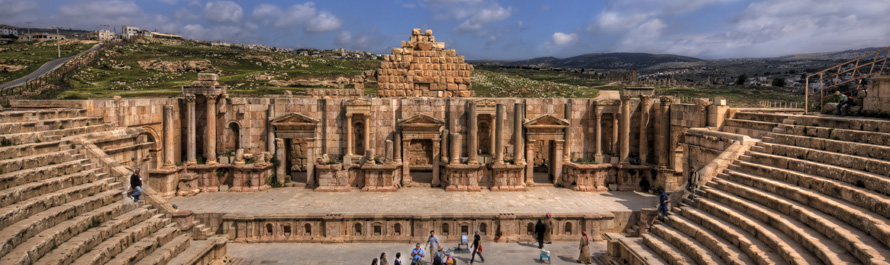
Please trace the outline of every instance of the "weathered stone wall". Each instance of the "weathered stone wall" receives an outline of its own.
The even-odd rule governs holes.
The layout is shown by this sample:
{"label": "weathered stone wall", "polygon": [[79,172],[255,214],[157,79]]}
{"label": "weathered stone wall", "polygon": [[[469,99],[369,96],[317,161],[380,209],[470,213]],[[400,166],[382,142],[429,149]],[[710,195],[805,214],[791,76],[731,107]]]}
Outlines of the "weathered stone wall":
{"label": "weathered stone wall", "polygon": [[418,29],[414,29],[409,41],[403,41],[400,48],[393,48],[392,55],[386,55],[377,73],[378,87],[378,95],[382,97],[417,97],[421,96],[430,97],[471,97],[475,94],[472,89],[470,78],[473,70],[473,66],[464,62],[464,57],[457,55],[454,49],[444,49],[444,42],[436,42],[431,30],[427,30],[423,33]]}
{"label": "weathered stone wall", "polygon": [[885,114],[890,114],[890,76],[881,76],[872,78],[868,88],[868,94],[863,100],[862,110],[866,112]]}

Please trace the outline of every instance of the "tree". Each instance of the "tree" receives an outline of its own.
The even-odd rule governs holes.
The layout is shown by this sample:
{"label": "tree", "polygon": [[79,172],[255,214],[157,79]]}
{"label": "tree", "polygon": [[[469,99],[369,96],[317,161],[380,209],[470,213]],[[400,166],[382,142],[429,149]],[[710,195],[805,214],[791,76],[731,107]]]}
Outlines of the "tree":
{"label": "tree", "polygon": [[745,74],[741,74],[736,81],[736,84],[742,86],[740,85],[745,85],[746,82],[748,78],[749,77]]}
{"label": "tree", "polygon": [[785,87],[785,79],[783,78],[775,78],[774,80],[773,78],[772,85],[774,87]]}

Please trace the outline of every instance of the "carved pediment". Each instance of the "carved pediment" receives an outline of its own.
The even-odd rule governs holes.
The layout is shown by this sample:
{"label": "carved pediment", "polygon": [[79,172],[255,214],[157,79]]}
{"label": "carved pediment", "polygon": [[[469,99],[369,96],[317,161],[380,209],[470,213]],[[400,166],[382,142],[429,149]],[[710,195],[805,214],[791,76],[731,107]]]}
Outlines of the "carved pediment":
{"label": "carved pediment", "polygon": [[314,130],[319,121],[318,119],[315,119],[305,115],[297,113],[289,113],[277,118],[272,120],[272,125],[278,130]]}
{"label": "carved pediment", "polygon": [[496,102],[493,100],[488,99],[484,99],[482,100],[476,101],[477,108],[478,107],[494,107],[496,106]]}
{"label": "carved pediment", "polygon": [[369,106],[371,105],[371,101],[369,99],[363,98],[357,98],[345,102],[344,104],[347,106]]}
{"label": "carved pediment", "polygon": [[425,114],[417,114],[408,118],[399,120],[398,123],[399,127],[405,129],[425,129],[423,130],[438,129],[446,123],[442,120]]}
{"label": "carved pediment", "polygon": [[532,126],[558,126],[565,127],[569,125],[569,121],[547,114],[549,115],[543,115],[533,119],[525,121],[523,125],[527,127]]}

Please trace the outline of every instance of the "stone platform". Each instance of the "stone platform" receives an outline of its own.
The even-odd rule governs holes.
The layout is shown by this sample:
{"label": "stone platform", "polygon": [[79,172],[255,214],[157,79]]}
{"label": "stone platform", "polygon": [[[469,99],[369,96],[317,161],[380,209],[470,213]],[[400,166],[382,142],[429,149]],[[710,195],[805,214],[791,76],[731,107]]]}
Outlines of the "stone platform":
{"label": "stone platform", "polygon": [[609,232],[622,232],[636,224],[639,209],[656,205],[656,197],[649,194],[630,192],[587,193],[552,187],[536,187],[524,192],[493,192],[457,193],[431,188],[407,188],[388,193],[350,192],[326,193],[303,188],[282,188],[256,193],[204,193],[191,197],[179,197],[169,200],[181,209],[193,211],[201,222],[217,229],[216,233],[226,235],[235,242],[298,242],[321,243],[360,242],[402,242],[422,240],[433,229],[444,242],[457,242],[462,234],[471,234],[473,230],[479,229],[485,240],[494,240],[499,230],[501,242],[519,242],[531,240],[535,222],[549,212],[553,215],[553,240],[577,240],[583,230],[593,235]]}
{"label": "stone platform", "polygon": [[655,206],[658,198],[650,194],[631,192],[586,193],[573,191],[565,188],[541,187],[530,188],[528,192],[494,192],[486,191],[471,193],[461,193],[447,192],[442,189],[419,188],[404,188],[392,193],[373,193],[356,191],[335,193],[317,192],[303,188],[279,188],[264,192],[250,193],[202,193],[196,196],[171,198],[170,202],[185,210],[190,210],[196,213],[225,213],[250,215],[315,214],[356,214],[405,215],[480,214],[515,213],[544,215],[548,212],[555,214],[602,213],[629,211],[637,211],[641,208]]}

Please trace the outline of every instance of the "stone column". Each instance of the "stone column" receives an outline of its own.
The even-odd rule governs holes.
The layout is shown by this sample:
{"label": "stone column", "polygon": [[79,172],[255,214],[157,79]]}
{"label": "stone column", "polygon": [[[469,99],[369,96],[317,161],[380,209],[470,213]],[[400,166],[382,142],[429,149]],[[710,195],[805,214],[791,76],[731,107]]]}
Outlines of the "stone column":
{"label": "stone column", "polygon": [[597,105],[595,108],[595,163],[603,163],[602,142],[602,114],[604,107]]}
{"label": "stone column", "polygon": [[565,162],[570,162],[571,160],[572,147],[571,146],[573,138],[572,139],[573,134],[572,133],[573,117],[572,104],[571,99],[567,99],[565,106],[564,112],[564,118],[568,121],[568,125],[564,131],[564,137],[565,141],[563,150],[564,152],[562,158]]}
{"label": "stone column", "polygon": [[[376,148],[372,148],[371,145],[371,132],[370,119],[370,115],[363,115],[364,121],[364,131],[363,141],[364,139],[363,145],[365,149],[366,153],[369,150],[374,150],[376,155]],[[372,157],[368,158],[371,159],[375,159]]]}
{"label": "stone column", "polygon": [[402,163],[402,151],[401,146],[402,142],[401,140],[400,133],[398,132],[393,132],[393,138],[394,148],[393,146],[394,152],[394,158],[396,163]]}
{"label": "stone column", "polygon": [[440,182],[440,166],[443,158],[439,157],[435,157],[437,153],[441,156],[440,152],[442,148],[447,148],[446,146],[442,146],[441,143],[444,139],[433,139],[433,150],[434,154],[433,163],[433,177],[431,183],[431,187],[435,187],[439,186]]}
{"label": "stone column", "polygon": [[451,133],[451,140],[450,138],[451,143],[450,156],[449,164],[453,165],[460,164],[460,158],[459,153],[460,155],[461,135],[458,133]]}
{"label": "stone column", "polygon": [[347,131],[345,135],[346,135],[347,141],[347,156],[351,156],[354,155],[354,132],[353,128],[352,119],[353,114],[346,114],[346,122],[347,124],[346,129]]}
{"label": "stone column", "polygon": [[495,156],[494,160],[495,164],[500,165],[504,163],[504,144],[503,140],[504,136],[504,127],[505,109],[503,104],[496,104],[495,131]]}
{"label": "stone column", "polygon": [[647,164],[649,148],[648,145],[648,127],[650,118],[649,116],[650,96],[646,95],[641,95],[640,98],[641,101],[640,106],[640,139],[639,148],[640,164],[645,165]]}
{"label": "stone column", "polygon": [[383,161],[387,164],[390,164],[393,160],[393,141],[388,139],[385,142],[385,158],[384,156],[385,161]]}
{"label": "stone column", "polygon": [[401,146],[401,156],[405,156],[402,160],[402,174],[403,180],[407,183],[405,184],[412,182],[410,181],[414,181],[410,178],[410,162],[407,157],[409,153],[408,148],[410,144],[410,140],[402,139]]}
{"label": "stone column", "polygon": [[479,164],[478,159],[478,140],[477,136],[478,132],[478,124],[477,117],[476,102],[469,102],[467,121],[468,120],[467,144],[468,154],[468,164],[473,165]]}
{"label": "stone column", "polygon": [[174,167],[174,147],[175,149],[174,140],[174,129],[173,106],[171,105],[167,105],[163,107],[164,111],[164,122],[163,126],[164,132],[164,167]]}
{"label": "stone column", "polygon": [[187,128],[187,160],[186,164],[191,165],[197,164],[196,163],[196,114],[195,110],[196,106],[196,95],[186,95],[185,99],[187,104],[187,117],[188,121]]}
{"label": "stone column", "polygon": [[553,170],[552,168],[553,180],[553,184],[556,185],[559,181],[561,179],[563,160],[559,159],[564,151],[563,149],[565,140],[556,140],[554,144],[555,146],[555,151],[554,158],[552,162]]}
{"label": "stone column", "polygon": [[631,112],[630,111],[630,96],[621,96],[620,127],[619,135],[620,139],[619,160],[619,164],[623,164],[627,162],[627,158],[629,154],[630,123]]}
{"label": "stone column", "polygon": [[[311,187],[315,186],[315,173],[314,169],[316,161],[317,156],[316,155],[316,138],[309,138],[307,154],[307,158],[309,161],[307,168],[307,186]],[[283,147],[280,148],[284,149]]]}
{"label": "stone column", "polygon": [[441,141],[441,148],[439,153],[442,164],[448,164],[449,162],[449,156],[448,151],[449,147],[448,143],[448,139],[450,136],[450,130],[448,129],[444,129],[441,133],[440,137]]}
{"label": "stone column", "polygon": [[[266,112],[267,116],[267,121],[266,125],[267,129],[267,151],[271,153],[275,152],[276,143],[274,127],[272,124],[272,120],[274,119],[274,107],[271,103],[268,107]],[[239,128],[243,131],[247,130],[244,128]],[[242,134],[247,132],[241,132]]]}
{"label": "stone column", "polygon": [[526,156],[528,159],[528,163],[526,164],[525,179],[526,186],[533,186],[534,184],[533,178],[534,160],[535,152],[533,148],[534,144],[534,140],[529,139],[525,145],[529,147],[526,151]]}
{"label": "stone column", "polygon": [[[284,181],[284,179],[288,177],[287,175],[287,171],[286,167],[287,161],[286,155],[285,140],[280,138],[277,138],[273,140],[275,144],[275,148],[276,152],[275,153],[278,160],[279,164],[276,169],[276,173],[280,181]],[[316,161],[311,161],[312,164]]]}
{"label": "stone column", "polygon": [[669,146],[670,144],[670,108],[673,99],[668,96],[660,97],[659,116],[659,123],[658,132],[656,136],[656,156],[658,159],[658,164],[660,168],[666,168],[669,164],[671,154]]}
{"label": "stone column", "polygon": [[217,164],[216,151],[216,100],[219,95],[206,95],[207,102],[206,103],[206,118],[207,124],[205,130],[205,148],[206,164]]}
{"label": "stone column", "polygon": [[518,103],[514,105],[514,126],[513,130],[514,138],[514,164],[518,165],[519,164],[525,162],[524,155],[524,149],[523,124],[524,104]]}
{"label": "stone column", "polygon": [[612,139],[610,139],[612,142],[612,157],[616,157],[618,154],[618,111],[616,111],[612,113]]}

